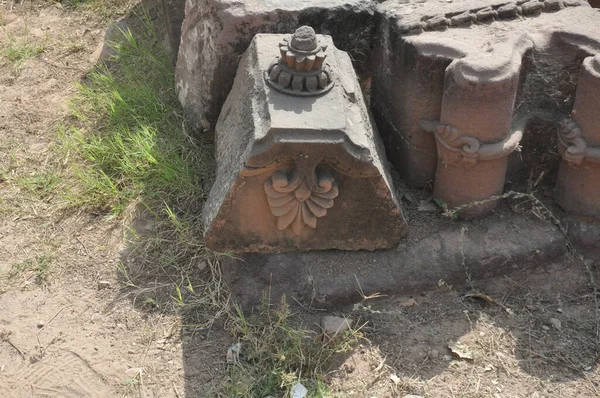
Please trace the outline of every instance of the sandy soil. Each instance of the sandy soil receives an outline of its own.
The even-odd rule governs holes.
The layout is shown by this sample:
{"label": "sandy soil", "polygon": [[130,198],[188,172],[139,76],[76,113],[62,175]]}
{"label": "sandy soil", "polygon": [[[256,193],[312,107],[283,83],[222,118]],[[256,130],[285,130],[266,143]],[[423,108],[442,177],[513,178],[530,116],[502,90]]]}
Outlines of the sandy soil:
{"label": "sandy soil", "polygon": [[[8,274],[19,268],[17,277],[0,279],[0,397],[181,397],[212,396],[210,391],[227,377],[225,354],[232,339],[221,324],[211,330],[189,334],[180,332],[186,321],[169,309],[161,310],[139,302],[119,280],[117,265],[125,248],[126,226],[98,214],[54,212],[58,198],[35,183],[32,189],[19,181],[47,175],[51,166],[60,161],[68,168],[68,160],[57,158],[50,145],[56,140],[58,127],[68,111],[68,101],[76,91],[75,85],[95,63],[101,49],[106,22],[96,15],[68,10],[50,2],[0,2],[0,47],[5,48],[16,38],[28,35],[31,41],[44,43],[44,51],[16,69],[11,62],[0,63],[0,182],[0,273]],[[490,296],[494,302],[464,296],[467,290],[451,288],[441,283],[438,289],[413,297],[391,297],[363,302],[345,310],[362,325],[366,340],[352,352],[338,358],[329,376],[332,387],[342,397],[401,397],[412,393],[428,397],[600,397],[600,372],[598,368],[598,314],[588,272],[581,263],[553,264],[535,274],[516,274],[472,285],[474,289]],[[299,314],[310,326],[319,320],[321,312]],[[454,347],[456,358],[448,347]]]}

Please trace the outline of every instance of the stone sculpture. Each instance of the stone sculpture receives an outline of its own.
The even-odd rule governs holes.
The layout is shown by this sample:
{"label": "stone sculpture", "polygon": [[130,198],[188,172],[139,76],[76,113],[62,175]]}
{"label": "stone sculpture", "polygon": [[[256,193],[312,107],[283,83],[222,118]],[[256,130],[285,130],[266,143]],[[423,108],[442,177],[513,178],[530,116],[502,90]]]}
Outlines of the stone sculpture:
{"label": "stone sculpture", "polygon": [[[530,124],[538,119],[551,120],[556,124],[563,124],[572,104],[570,98],[575,89],[571,71],[584,59],[572,120],[567,122],[560,139],[564,159],[557,185],[557,201],[568,211],[599,215],[598,186],[595,182],[600,178],[595,162],[599,117],[593,115],[600,89],[594,77],[598,75],[595,55],[600,52],[600,15],[583,0],[533,0],[512,2],[475,0],[446,3],[432,1],[419,6],[388,1],[380,6],[379,41],[375,50],[372,104],[389,156],[410,185],[421,186],[433,183],[435,197],[450,207],[463,206],[462,216],[477,216],[489,213],[497,204],[492,198],[502,194],[510,154],[517,149]],[[548,74],[544,81],[535,80],[537,74]],[[573,122],[586,124],[581,130]],[[582,161],[575,170],[573,161]]]}
{"label": "stone sculpture", "polygon": [[[462,284],[466,266],[474,279],[504,274],[512,269],[545,266],[567,256],[567,246],[595,260],[600,246],[600,12],[583,0],[368,0],[282,1],[275,10],[268,1],[188,0],[176,78],[179,98],[195,126],[210,132],[216,124],[218,173],[204,213],[207,246],[216,251],[259,252],[335,249],[316,253],[242,254],[243,261],[229,258],[222,263],[231,290],[244,300],[266,288],[273,298],[284,294],[323,307],[358,299],[360,293],[413,292],[434,286],[438,280]],[[495,208],[507,182],[519,191],[531,188],[553,214],[539,219],[514,206]],[[395,244],[408,230],[389,175],[382,145],[404,180],[412,188],[402,192],[415,228],[409,238]],[[306,26],[292,36],[256,34],[290,32],[304,24],[331,35],[338,47],[350,52],[373,111],[383,143],[372,125],[347,54],[336,49],[330,36],[317,36]],[[450,221],[434,210],[423,210],[430,194],[451,208],[460,207],[463,217],[483,216],[494,210],[498,215],[475,221]],[[553,185],[555,200],[566,212],[549,205]],[[561,223],[561,228],[550,228],[547,218]],[[392,247],[396,250],[357,251]]]}
{"label": "stone sculpture", "polygon": [[393,247],[406,231],[406,224],[392,185],[378,133],[373,127],[348,55],[334,47],[331,37],[316,35],[312,28],[303,25],[291,36],[262,34],[256,35],[240,62],[233,88],[223,108],[216,127],[217,176],[205,208],[206,243],[212,250],[241,252],[322,249],[373,249]]}

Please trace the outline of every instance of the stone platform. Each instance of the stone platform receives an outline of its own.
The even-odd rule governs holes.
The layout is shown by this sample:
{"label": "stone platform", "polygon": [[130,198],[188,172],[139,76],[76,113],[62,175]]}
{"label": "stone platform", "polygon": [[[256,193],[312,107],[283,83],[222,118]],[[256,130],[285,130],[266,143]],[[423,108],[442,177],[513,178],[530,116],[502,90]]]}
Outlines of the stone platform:
{"label": "stone platform", "polygon": [[458,222],[447,219],[436,213],[410,212],[412,232],[396,249],[367,252],[329,251],[285,253],[261,255],[257,254],[243,255],[236,259],[222,258],[222,271],[235,298],[248,307],[258,303],[263,291],[269,293],[272,301],[276,302],[281,295],[285,294],[291,303],[298,302],[318,308],[330,308],[362,300],[361,293],[367,296],[378,292],[382,294],[411,294],[438,287],[438,283],[466,286],[469,275],[476,285],[477,280],[497,276],[507,275],[516,270],[522,271],[561,262],[567,254],[564,235],[550,222],[542,221],[531,215],[516,214],[506,207],[502,207],[492,215],[480,220]]}

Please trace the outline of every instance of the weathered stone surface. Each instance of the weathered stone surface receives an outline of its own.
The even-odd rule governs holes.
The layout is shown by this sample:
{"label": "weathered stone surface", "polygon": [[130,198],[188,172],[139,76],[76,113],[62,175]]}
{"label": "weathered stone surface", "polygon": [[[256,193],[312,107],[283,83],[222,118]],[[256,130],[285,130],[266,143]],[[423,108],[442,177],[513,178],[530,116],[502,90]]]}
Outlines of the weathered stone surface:
{"label": "weathered stone surface", "polygon": [[452,285],[464,285],[469,277],[474,281],[562,262],[567,252],[564,235],[551,222],[541,221],[532,215],[527,217],[502,209],[497,211],[501,217],[490,217],[476,222],[434,223],[425,234],[418,237],[409,237],[397,249],[368,252],[355,252],[327,251],[303,253],[261,254],[247,254],[239,259],[223,258],[222,268],[229,286],[235,297],[246,307],[260,302],[261,291],[268,291],[272,300],[276,302],[283,293],[291,303],[295,299],[305,304],[311,304],[317,308],[330,308],[361,300],[361,292],[368,296],[377,292],[384,294],[411,294],[437,288],[440,280]]}
{"label": "weathered stone surface", "polygon": [[353,320],[350,318],[341,317],[337,316],[324,316],[321,320],[321,326],[322,330],[327,336],[332,337],[340,336],[347,330],[352,326]]}
{"label": "weathered stone surface", "polygon": [[[326,45],[324,70],[331,70],[331,86],[320,95],[310,92],[281,92],[281,75],[276,80],[271,74],[274,60],[280,53],[279,44],[287,35],[257,35],[241,59],[233,88],[224,105],[216,128],[217,170],[216,180],[205,207],[206,245],[215,251],[281,251],[337,248],[350,250],[386,248],[394,246],[406,230],[406,225],[390,179],[388,167],[377,132],[373,128],[349,56],[335,47],[330,36],[319,36],[321,44]],[[297,73],[280,63],[290,74]],[[309,73],[321,73],[319,68]]]}
{"label": "weathered stone surface", "polygon": [[[502,193],[509,156],[518,146],[530,123],[541,117],[561,124],[571,110],[576,84],[577,67],[585,57],[591,57],[600,51],[600,14],[590,9],[586,1],[520,1],[508,4],[503,1],[464,0],[449,3],[434,1],[423,3],[387,1],[378,7],[378,29],[372,95],[372,104],[389,156],[410,185],[423,186],[434,179],[434,196],[452,207],[476,203],[481,205],[462,208],[462,216],[475,216],[489,213],[498,202],[490,199]],[[598,171],[579,171],[576,176],[563,179],[575,185],[588,181],[586,189],[565,188],[574,195],[578,192],[589,198],[598,188],[589,183]],[[587,204],[586,214],[599,213],[595,204]],[[581,201],[570,206],[583,210]],[[595,116],[595,124],[599,125],[600,116]]]}
{"label": "weathered stone surface", "polygon": [[600,53],[593,57],[589,57],[584,60],[580,72],[575,100],[571,118],[565,120],[558,136],[558,147],[561,154],[562,160],[557,180],[556,191],[557,202],[564,208],[574,214],[600,218],[600,70]]}
{"label": "weathered stone surface", "polygon": [[170,48],[175,60],[179,49],[181,34],[181,29],[185,14],[185,6],[186,0],[161,0],[163,6],[163,10],[165,21],[166,30],[170,44]]}
{"label": "weathered stone surface", "polygon": [[564,222],[570,240],[577,250],[587,256],[596,261],[595,265],[600,266],[600,220],[596,219],[576,217],[568,217]]}
{"label": "weathered stone surface", "polygon": [[176,71],[176,81],[179,98],[187,114],[197,129],[214,127],[220,110],[233,83],[239,59],[256,33],[291,33],[300,25],[310,25],[319,33],[331,35],[340,49],[350,52],[357,65],[368,65],[375,3],[370,0],[309,0],[300,2],[295,0],[282,0],[274,2],[265,0],[242,2],[234,0],[188,0],[186,6],[186,16],[182,30],[182,44],[180,48]]}

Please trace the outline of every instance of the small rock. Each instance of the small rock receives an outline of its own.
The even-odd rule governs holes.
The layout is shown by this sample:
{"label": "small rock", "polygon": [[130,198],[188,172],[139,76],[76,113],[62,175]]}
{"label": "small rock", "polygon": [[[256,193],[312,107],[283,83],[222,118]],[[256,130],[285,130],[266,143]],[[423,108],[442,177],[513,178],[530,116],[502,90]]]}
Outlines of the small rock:
{"label": "small rock", "polygon": [[438,358],[439,356],[439,351],[435,350],[436,349],[431,349],[429,352],[429,356],[432,358]]}
{"label": "small rock", "polygon": [[417,305],[417,303],[415,299],[412,298],[405,300],[398,304],[404,307],[411,307]]}
{"label": "small rock", "polygon": [[99,281],[97,286],[98,290],[107,289],[111,287],[111,282],[105,280],[101,280]]}
{"label": "small rock", "polygon": [[324,316],[321,320],[321,326],[324,333],[332,337],[334,336],[343,334],[347,330],[349,329],[353,321],[352,319],[348,318],[333,316]]}
{"label": "small rock", "polygon": [[126,375],[129,377],[135,377],[142,373],[142,368],[137,367],[135,368],[130,368],[125,371],[125,375]]}
{"label": "small rock", "polygon": [[417,210],[421,212],[435,212],[439,209],[438,208],[434,203],[430,202],[421,201],[418,206]]}
{"label": "small rock", "polygon": [[126,352],[129,354],[135,354],[135,351],[131,349],[130,349]]}
{"label": "small rock", "polygon": [[414,200],[411,194],[407,192],[406,191],[403,195],[403,198],[406,199],[407,202],[412,203],[414,202]]}
{"label": "small rock", "polygon": [[296,383],[292,388],[290,391],[290,394],[292,398],[303,398],[307,396],[308,390],[300,383]]}
{"label": "small rock", "polygon": [[97,347],[96,345],[94,348],[95,351],[98,351],[99,349],[98,345]]}
{"label": "small rock", "polygon": [[527,305],[526,308],[531,311],[536,311],[537,309],[537,307],[533,305]]}
{"label": "small rock", "polygon": [[560,320],[555,318],[550,318],[549,322],[555,329],[560,330],[562,326],[562,324]]}
{"label": "small rock", "polygon": [[202,271],[206,269],[207,267],[207,262],[206,260],[202,260],[198,265],[199,272],[200,271]]}
{"label": "small rock", "polygon": [[542,325],[542,328],[544,331],[548,331],[549,329],[550,328],[546,325]]}
{"label": "small rock", "polygon": [[450,361],[454,358],[450,355],[444,355],[444,359],[447,361]]}
{"label": "small rock", "polygon": [[473,360],[473,355],[469,348],[468,347],[464,345],[459,343],[454,343],[456,344],[450,345],[447,347],[450,349],[453,356],[454,357],[458,359],[471,360]]}
{"label": "small rock", "polygon": [[39,321],[37,324],[37,328],[40,329],[44,327],[45,323],[44,321]]}

